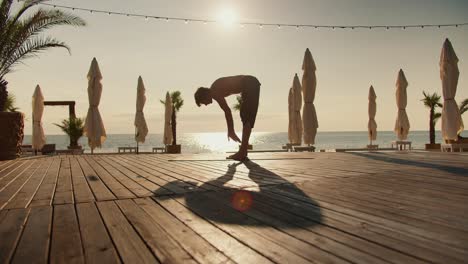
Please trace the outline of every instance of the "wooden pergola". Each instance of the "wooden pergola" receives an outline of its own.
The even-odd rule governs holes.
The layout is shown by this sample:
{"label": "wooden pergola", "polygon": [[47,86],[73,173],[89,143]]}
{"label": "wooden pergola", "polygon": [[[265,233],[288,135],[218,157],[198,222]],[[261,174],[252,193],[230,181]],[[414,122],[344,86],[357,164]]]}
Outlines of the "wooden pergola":
{"label": "wooden pergola", "polygon": [[[69,108],[69,118],[76,118],[75,109],[75,101],[44,101],[44,106],[68,106]],[[71,144],[71,138],[70,140],[70,146]]]}

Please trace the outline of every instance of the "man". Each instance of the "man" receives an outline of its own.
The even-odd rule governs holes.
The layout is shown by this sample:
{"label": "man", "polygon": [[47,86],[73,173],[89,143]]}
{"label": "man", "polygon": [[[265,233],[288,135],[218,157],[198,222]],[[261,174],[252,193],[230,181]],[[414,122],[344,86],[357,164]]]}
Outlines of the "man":
{"label": "man", "polygon": [[[228,132],[228,141],[229,138],[241,143],[241,146],[238,152],[226,158],[242,161],[247,158],[247,154],[248,144],[252,128],[254,127],[258,108],[260,87],[260,83],[255,77],[247,75],[238,75],[236,76],[225,77],[217,79],[210,87],[211,88],[199,87],[195,94],[195,100],[198,107],[202,104],[206,105],[211,104],[213,99],[216,101],[224,112],[227,124]],[[241,94],[242,101],[241,105],[240,114],[243,125],[242,142],[235,133],[231,111],[225,99],[224,98],[233,94]]]}

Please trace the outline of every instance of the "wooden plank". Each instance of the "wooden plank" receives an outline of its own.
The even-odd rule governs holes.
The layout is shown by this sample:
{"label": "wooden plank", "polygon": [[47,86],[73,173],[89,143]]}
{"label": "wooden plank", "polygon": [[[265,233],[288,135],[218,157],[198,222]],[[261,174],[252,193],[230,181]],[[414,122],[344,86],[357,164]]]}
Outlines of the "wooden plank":
{"label": "wooden plank", "polygon": [[48,206],[42,207],[35,207],[31,209],[27,223],[20,241],[13,257],[12,263],[47,263],[48,259],[52,218],[52,207]]}
{"label": "wooden plank", "polygon": [[8,212],[0,223],[0,263],[8,263],[10,260],[13,254],[24,227],[29,211],[29,209],[13,209],[8,211]]}
{"label": "wooden plank", "polygon": [[271,261],[258,252],[253,248],[249,247],[232,236],[228,233],[218,228],[211,223],[199,217],[181,204],[172,199],[152,198],[165,209],[175,216],[180,221],[181,221],[195,232],[206,240],[225,255],[227,256],[237,263],[271,263]]}
{"label": "wooden plank", "polygon": [[144,199],[136,199],[135,201],[153,220],[162,230],[164,230],[182,246],[190,255],[194,257],[197,262],[202,263],[224,263],[231,262],[231,260],[219,251],[191,229],[186,226],[176,218],[152,200],[148,198]]}
{"label": "wooden plank", "polygon": [[74,197],[76,203],[90,202],[95,201],[95,199],[81,168],[76,158],[71,156],[70,161],[70,162],[72,181]]}
{"label": "wooden plank", "polygon": [[73,204],[65,204],[61,205],[55,205],[54,208],[53,223],[50,256],[50,263],[83,263],[85,262],[79,228],[74,206]]}
{"label": "wooden plank", "polygon": [[133,180],[129,178],[124,174],[116,168],[112,166],[101,158],[95,158],[95,161],[105,169],[117,180],[135,195],[135,196],[140,197],[146,197],[152,195],[152,192],[142,186]]}
{"label": "wooden plank", "polygon": [[117,199],[116,198],[112,192],[106,187],[96,173],[89,164],[85,161],[83,157],[78,157],[77,159],[81,167],[87,181],[97,201],[110,200],[112,200]]}
{"label": "wooden plank", "polygon": [[96,157],[87,157],[85,159],[94,170],[97,174],[97,175],[119,200],[120,199],[136,198],[136,196],[129,190],[114,178],[114,176],[112,175],[101,166],[95,161]]}
{"label": "wooden plank", "polygon": [[[337,207],[331,209],[306,203],[302,202],[298,197],[295,199],[290,197],[282,191],[278,193],[277,188],[272,188],[272,192],[266,191],[260,194],[263,196],[262,203],[266,203],[270,206],[289,212],[300,217],[319,222],[361,238],[389,247],[404,253],[410,255],[429,261],[435,261],[441,263],[458,263],[463,258],[463,254],[438,247],[439,243],[435,243],[427,240],[423,241],[419,240],[412,236],[408,236],[408,234],[389,229],[384,226],[341,212]],[[446,253],[452,251],[449,255]]]}
{"label": "wooden plank", "polygon": [[79,223],[80,227],[80,231],[84,249],[86,263],[120,263],[120,260],[116,250],[107,232],[103,222],[94,203],[78,203],[76,206]]}
{"label": "wooden plank", "polygon": [[108,201],[106,202],[98,202],[97,205],[102,217],[123,262],[132,263],[159,263],[159,261],[153,256],[148,248],[125,218],[125,217],[113,201]]}
{"label": "wooden plank", "polygon": [[49,168],[52,162],[52,159],[45,159],[45,161],[41,163],[40,167],[38,169],[26,183],[12,199],[8,203],[5,207],[5,209],[26,208],[29,204],[36,193],[40,185],[44,179]]}
{"label": "wooden plank", "polygon": [[58,175],[56,188],[54,197],[53,202],[54,205],[63,204],[70,204],[74,203],[71,174],[69,158],[65,157],[62,160]]}
{"label": "wooden plank", "polygon": [[25,162],[22,167],[18,167],[11,171],[7,174],[4,177],[0,178],[0,191],[1,191],[6,187],[16,180],[19,176],[24,174],[36,161],[35,160],[33,161]]}
{"label": "wooden plank", "polygon": [[174,193],[162,187],[148,180],[144,177],[128,169],[112,159],[111,160],[109,156],[105,156],[102,158],[106,161],[105,162],[111,165],[130,179],[131,179],[149,191],[153,194],[157,191],[159,195],[169,195]]}
{"label": "wooden plank", "polygon": [[[263,197],[252,192],[252,198],[255,202],[252,209],[244,211],[243,213],[254,218],[258,221],[265,223],[265,225],[275,227],[283,232],[317,247],[325,251],[330,252],[348,261],[356,263],[387,263],[387,261],[391,261],[395,263],[426,263],[418,259],[400,253],[381,246],[377,244],[370,243],[366,240],[351,236],[344,232],[337,232],[335,228],[330,228],[322,224],[319,218],[315,221],[308,221],[303,218],[297,217],[283,210],[278,209],[263,203]],[[228,192],[215,194],[208,193],[205,195],[219,201],[231,201],[231,194]],[[228,202],[227,205],[232,207],[232,203]]]}
{"label": "wooden plank", "polygon": [[174,263],[196,263],[190,255],[170,236],[165,232],[165,228],[155,223],[152,218],[131,200],[120,200],[115,203],[117,203],[128,220],[144,240],[147,245],[149,246],[153,253],[161,262]]}
{"label": "wooden plank", "polygon": [[7,166],[0,170],[0,182],[2,182],[4,177],[5,177],[17,170],[21,169],[21,167],[26,165],[29,163],[26,161],[17,161],[11,163]]}
{"label": "wooden plank", "polygon": [[[136,166],[131,163],[124,162],[116,157],[109,157],[116,161],[121,163],[124,167],[130,170],[149,181],[150,181],[161,187],[157,190],[155,190],[155,194],[158,195],[166,194],[168,189],[171,193],[182,194],[190,191],[189,186],[186,184],[180,183],[182,184],[170,184],[171,180],[159,173],[155,173],[154,171],[142,168],[143,167]],[[188,187],[186,188],[183,187]]]}
{"label": "wooden plank", "polygon": [[38,168],[39,167],[37,163],[32,163],[29,167],[25,168],[21,173],[17,175],[15,179],[13,180],[7,185],[2,189],[0,189],[0,209],[3,209],[6,205],[20,190],[25,184],[34,174]]}
{"label": "wooden plank", "polygon": [[52,163],[44,179],[40,185],[30,204],[31,207],[48,205],[52,205],[51,204],[55,190],[58,175],[60,166],[61,160],[57,158],[53,158]]}

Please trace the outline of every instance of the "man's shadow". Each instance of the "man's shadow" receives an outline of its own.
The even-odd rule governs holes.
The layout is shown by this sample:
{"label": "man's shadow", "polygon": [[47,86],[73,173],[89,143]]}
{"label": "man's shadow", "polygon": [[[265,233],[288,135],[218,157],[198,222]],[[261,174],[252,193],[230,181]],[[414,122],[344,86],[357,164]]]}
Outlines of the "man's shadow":
{"label": "man's shadow", "polygon": [[[320,207],[314,200],[293,184],[274,173],[250,160],[229,165],[224,175],[204,183],[196,189],[179,196],[179,198],[183,197],[182,203],[192,211],[205,219],[225,224],[229,224],[253,226],[270,226],[294,228],[300,228],[309,227],[321,223],[322,219]],[[186,183],[174,180],[161,188],[179,186]],[[237,166],[244,165],[248,170],[248,174],[237,171]],[[225,188],[217,191],[207,191],[211,185]]]}

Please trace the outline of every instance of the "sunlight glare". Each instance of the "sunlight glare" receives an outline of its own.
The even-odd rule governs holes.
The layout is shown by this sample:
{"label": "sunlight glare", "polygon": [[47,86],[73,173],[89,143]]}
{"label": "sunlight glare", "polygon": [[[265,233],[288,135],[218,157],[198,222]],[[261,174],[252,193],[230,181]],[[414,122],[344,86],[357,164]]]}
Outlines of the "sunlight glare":
{"label": "sunlight glare", "polygon": [[236,14],[232,8],[224,8],[224,9],[220,11],[217,21],[222,23],[223,25],[228,26],[234,25],[237,19],[237,18]]}

